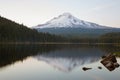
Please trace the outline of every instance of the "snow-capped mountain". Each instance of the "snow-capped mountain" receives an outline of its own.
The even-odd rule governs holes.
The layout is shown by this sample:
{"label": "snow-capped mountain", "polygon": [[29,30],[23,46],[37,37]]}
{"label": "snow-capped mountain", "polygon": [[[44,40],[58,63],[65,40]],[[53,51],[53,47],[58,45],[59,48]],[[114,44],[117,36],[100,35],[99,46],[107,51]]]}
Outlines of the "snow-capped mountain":
{"label": "snow-capped mountain", "polygon": [[43,24],[33,27],[37,29],[38,28],[64,28],[62,27],[69,28],[67,27],[74,28],[109,28],[104,26],[103,26],[93,23],[81,20],[73,16],[69,13],[62,13],[64,14],[57,16],[59,17],[56,17],[44,24]]}
{"label": "snow-capped mountain", "polygon": [[79,19],[73,16],[69,13],[65,13],[61,15],[57,17],[56,17],[44,24],[43,24],[33,27],[33,29],[35,29],[39,32],[46,32],[52,34],[59,35],[67,37],[78,38],[78,37],[81,38],[97,38],[104,34],[114,32],[120,32],[120,28],[115,28],[104,26],[98,24],[85,21]]}

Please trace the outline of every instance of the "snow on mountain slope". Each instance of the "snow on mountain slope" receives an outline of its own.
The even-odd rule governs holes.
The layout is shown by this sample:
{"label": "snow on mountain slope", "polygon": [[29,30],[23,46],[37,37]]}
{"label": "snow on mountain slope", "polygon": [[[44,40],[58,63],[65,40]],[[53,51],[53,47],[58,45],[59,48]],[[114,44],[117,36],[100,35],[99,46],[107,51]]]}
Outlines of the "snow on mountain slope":
{"label": "snow on mountain slope", "polygon": [[36,28],[61,28],[65,27],[66,29],[66,27],[69,28],[67,27],[74,28],[108,28],[104,26],[103,26],[93,23],[81,20],[73,16],[69,13],[63,13],[63,14],[57,17],[56,17],[44,24],[39,25],[32,28],[38,29]]}

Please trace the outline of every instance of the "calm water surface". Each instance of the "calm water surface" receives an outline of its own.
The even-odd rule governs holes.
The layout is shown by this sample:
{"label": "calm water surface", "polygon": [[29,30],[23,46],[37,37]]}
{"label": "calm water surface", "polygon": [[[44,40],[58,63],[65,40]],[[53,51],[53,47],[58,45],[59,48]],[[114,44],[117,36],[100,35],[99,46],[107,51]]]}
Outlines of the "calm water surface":
{"label": "calm water surface", "polygon": [[[0,80],[120,80],[120,68],[118,68],[111,72],[108,70],[100,63],[101,57],[102,56],[106,54],[111,52],[115,52],[120,51],[120,48],[109,45],[103,46],[97,46],[73,45],[1,45],[0,48]],[[84,71],[82,69],[83,67],[89,67],[93,69],[86,71]],[[119,64],[120,62],[120,58],[117,58],[118,62]],[[98,69],[98,65],[102,67],[102,69]]]}

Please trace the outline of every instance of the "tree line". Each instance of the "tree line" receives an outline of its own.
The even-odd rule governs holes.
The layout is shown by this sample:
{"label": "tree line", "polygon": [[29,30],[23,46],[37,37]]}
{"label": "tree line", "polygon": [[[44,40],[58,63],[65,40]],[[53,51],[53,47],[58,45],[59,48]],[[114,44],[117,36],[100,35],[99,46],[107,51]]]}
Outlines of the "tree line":
{"label": "tree line", "polygon": [[31,29],[26,26],[22,24],[19,24],[15,22],[0,16],[0,42],[65,42],[80,43],[120,43],[120,32],[110,33],[105,34],[101,36],[98,38],[68,38],[60,36],[47,33],[38,32],[34,29]]}
{"label": "tree line", "polygon": [[22,24],[19,24],[15,22],[2,17],[0,17],[0,42],[56,42],[60,41],[61,42],[65,39],[60,36],[52,35],[48,33],[40,33],[33,29],[31,29],[27,27]]}

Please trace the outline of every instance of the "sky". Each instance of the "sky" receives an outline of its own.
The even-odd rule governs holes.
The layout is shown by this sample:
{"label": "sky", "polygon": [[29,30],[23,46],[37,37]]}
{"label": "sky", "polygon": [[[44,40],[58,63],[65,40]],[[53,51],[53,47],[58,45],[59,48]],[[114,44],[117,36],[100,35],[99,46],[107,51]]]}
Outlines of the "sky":
{"label": "sky", "polygon": [[68,12],[72,14],[74,16],[82,20],[83,20],[96,23],[103,25],[114,27],[119,27],[120,29],[120,0],[0,0],[0,15],[7,18],[12,20],[18,23],[23,24],[29,27],[31,27],[35,26],[39,24],[42,24],[53,18],[58,16],[64,13]]}

